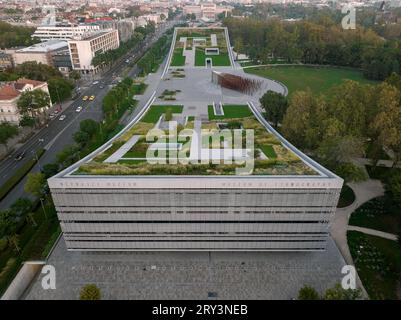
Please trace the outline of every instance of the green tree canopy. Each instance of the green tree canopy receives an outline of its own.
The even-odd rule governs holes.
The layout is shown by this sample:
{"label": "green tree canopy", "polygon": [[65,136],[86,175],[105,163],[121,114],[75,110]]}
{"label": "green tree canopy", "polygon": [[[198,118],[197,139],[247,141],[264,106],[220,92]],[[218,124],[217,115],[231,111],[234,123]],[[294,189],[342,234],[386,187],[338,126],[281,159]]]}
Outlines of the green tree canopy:
{"label": "green tree canopy", "polygon": [[27,177],[27,180],[24,187],[24,190],[29,193],[39,198],[43,196],[45,192],[47,183],[45,177],[43,173],[37,172],[39,173],[29,173]]}
{"label": "green tree canopy", "polygon": [[0,144],[4,145],[7,150],[8,150],[8,147],[7,143],[9,139],[17,135],[18,133],[18,128],[14,125],[7,122],[2,122],[4,123],[0,123]]}
{"label": "green tree canopy", "polygon": [[320,298],[318,293],[313,287],[306,285],[300,289],[298,295],[298,300],[319,300]]}
{"label": "green tree canopy", "polygon": [[286,97],[279,93],[269,90],[259,99],[261,104],[264,109],[266,117],[268,121],[272,122],[274,127],[277,127],[278,123],[282,121],[287,109],[288,103]]}

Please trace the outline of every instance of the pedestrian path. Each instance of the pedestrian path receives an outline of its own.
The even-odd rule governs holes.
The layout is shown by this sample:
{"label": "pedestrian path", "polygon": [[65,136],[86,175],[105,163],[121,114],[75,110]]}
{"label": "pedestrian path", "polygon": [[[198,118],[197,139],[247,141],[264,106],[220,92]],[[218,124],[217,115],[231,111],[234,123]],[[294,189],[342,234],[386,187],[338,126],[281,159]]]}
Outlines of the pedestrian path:
{"label": "pedestrian path", "polygon": [[370,235],[376,236],[390,240],[397,241],[397,235],[373,229],[349,225],[347,229],[347,230],[352,231],[356,231],[364,233]]}

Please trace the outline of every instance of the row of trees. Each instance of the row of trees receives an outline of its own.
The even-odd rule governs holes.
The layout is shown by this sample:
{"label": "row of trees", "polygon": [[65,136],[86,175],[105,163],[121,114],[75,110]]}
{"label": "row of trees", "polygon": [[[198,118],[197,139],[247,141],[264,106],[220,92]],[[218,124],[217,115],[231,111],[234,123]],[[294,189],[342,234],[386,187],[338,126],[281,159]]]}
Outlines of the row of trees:
{"label": "row of trees", "polygon": [[145,74],[156,71],[156,70],[168,52],[170,43],[169,42],[170,36],[166,35],[161,36],[146,53],[137,63],[141,70],[142,74]]}
{"label": "row of trees", "polygon": [[392,150],[394,157],[394,164],[401,160],[401,126],[399,120],[401,116],[401,76],[394,74],[384,82],[376,86],[363,84],[354,81],[348,80],[337,86],[333,87],[327,95],[315,95],[310,91],[298,91],[294,93],[289,101],[279,94],[269,91],[260,99],[261,104],[265,109],[265,117],[276,126],[281,123],[281,131],[289,141],[347,180],[352,182],[366,178],[364,172],[352,163],[355,158],[366,156],[366,151],[369,147],[369,157],[376,163],[382,155],[384,150]]}
{"label": "row of trees", "polygon": [[0,81],[13,81],[19,78],[23,77],[28,79],[47,82],[52,103],[61,102],[66,100],[70,98],[73,90],[74,86],[73,82],[63,77],[60,71],[51,66],[33,61],[29,61],[31,62],[26,62],[17,66],[13,69],[7,71],[0,74]]}
{"label": "row of trees", "polygon": [[321,297],[318,292],[313,287],[306,285],[299,290],[298,296],[298,300],[354,300],[362,298],[362,294],[360,289],[343,289],[340,284],[336,284],[333,288],[328,288]]}
{"label": "row of trees", "polygon": [[19,26],[14,26],[10,24],[0,20],[0,48],[7,48],[21,46],[29,46],[40,41],[31,38],[31,35],[35,32],[35,28]]}
{"label": "row of trees", "polygon": [[277,60],[287,63],[295,63],[300,62],[310,64],[324,64],[363,68],[366,78],[383,80],[393,72],[400,73],[401,49],[399,40],[386,41],[373,31],[359,26],[354,30],[343,30],[341,25],[329,18],[317,23],[305,20],[290,23],[276,19],[262,20],[250,18],[241,19],[227,18],[223,22],[229,28],[230,36],[236,51],[246,53],[254,62],[267,63]]}

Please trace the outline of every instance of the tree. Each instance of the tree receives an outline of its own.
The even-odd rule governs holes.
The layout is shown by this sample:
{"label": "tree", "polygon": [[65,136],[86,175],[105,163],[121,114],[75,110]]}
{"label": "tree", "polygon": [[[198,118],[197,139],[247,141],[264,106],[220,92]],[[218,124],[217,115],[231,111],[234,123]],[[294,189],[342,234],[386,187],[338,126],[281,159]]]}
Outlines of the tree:
{"label": "tree", "polygon": [[51,66],[33,61],[29,61],[19,65],[15,68],[15,72],[21,77],[25,77],[29,79],[41,81],[46,81],[52,78],[62,78],[60,71]]}
{"label": "tree", "polygon": [[24,216],[30,212],[31,212],[32,208],[33,208],[32,201],[27,198],[19,198],[12,204],[10,208],[13,213],[14,213],[16,217],[20,217]]}
{"label": "tree", "polygon": [[20,120],[19,125],[22,127],[33,127],[35,124],[35,119],[30,116],[27,114],[23,114]]}
{"label": "tree", "polygon": [[277,128],[278,123],[282,121],[288,107],[288,103],[286,97],[279,93],[269,90],[260,98],[260,102],[265,111],[266,119],[273,123],[273,126]]}
{"label": "tree", "polygon": [[90,137],[86,132],[79,130],[81,131],[78,131],[73,134],[73,138],[75,142],[81,146],[83,146],[89,141]]}
{"label": "tree", "polygon": [[372,124],[372,128],[377,133],[378,141],[385,147],[393,151],[394,153],[394,160],[393,165],[395,165],[401,157],[401,122],[398,120],[401,119],[401,108],[400,103],[401,95],[399,91],[394,87],[385,83],[380,85],[380,95],[377,102],[378,108],[378,112]]}
{"label": "tree", "polygon": [[7,151],[8,151],[8,147],[7,143],[9,139],[17,135],[18,133],[18,128],[14,125],[11,124],[7,122],[4,122],[0,124],[0,144],[4,145]]}
{"label": "tree", "polygon": [[10,210],[2,210],[4,211],[0,211],[0,238],[7,236],[8,236],[14,233],[17,227],[17,222],[15,218],[14,213]]}
{"label": "tree", "polygon": [[342,163],[333,168],[334,172],[345,180],[345,182],[357,182],[366,180],[368,177],[364,169],[352,163],[348,162],[346,163]]}
{"label": "tree", "polygon": [[386,184],[385,183],[385,188],[387,193],[390,197],[397,205],[401,207],[401,171],[397,171],[389,177]]}
{"label": "tree", "polygon": [[56,154],[57,163],[63,168],[67,167],[75,162],[79,159],[79,146],[75,145],[67,145],[63,150]]}
{"label": "tree", "polygon": [[29,114],[31,118],[35,118],[36,115],[43,113],[44,109],[50,107],[50,95],[45,92],[41,90],[37,89],[36,90],[26,91],[21,94],[17,102],[17,106],[20,113],[24,115]]}
{"label": "tree", "polygon": [[100,300],[101,298],[101,293],[99,288],[94,284],[88,284],[83,287],[80,292],[80,300]]}
{"label": "tree", "polygon": [[321,138],[324,134],[325,130],[323,123],[327,115],[325,102],[322,97],[316,97],[309,91],[297,91],[292,96],[286,113],[283,119],[282,126],[282,130],[287,139],[299,147],[304,149],[311,150],[316,149],[321,142]]}
{"label": "tree", "polygon": [[338,283],[332,288],[327,289],[324,295],[324,300],[353,300],[360,299],[362,295],[361,290],[359,289],[343,289],[341,285]]}
{"label": "tree", "polygon": [[300,289],[298,295],[298,300],[319,300],[320,298],[318,293],[313,287],[306,285]]}
{"label": "tree", "polygon": [[85,119],[80,122],[80,130],[85,133],[90,137],[91,137],[99,131],[99,123],[92,119]]}
{"label": "tree", "polygon": [[46,179],[47,179],[53,176],[58,173],[59,169],[59,165],[56,163],[46,163],[42,168],[42,172],[44,175]]}
{"label": "tree", "polygon": [[351,162],[355,158],[362,157],[364,153],[364,145],[362,139],[351,136],[344,136],[346,137],[336,136],[338,137],[328,138],[322,141],[318,149],[317,150],[317,154],[320,160],[327,165],[333,167],[345,162]]}
{"label": "tree", "polygon": [[52,78],[48,80],[48,86],[51,99],[53,103],[57,102],[61,102],[66,100],[70,98],[74,85],[69,81],[65,79],[61,78]]}
{"label": "tree", "polygon": [[73,80],[75,82],[76,82],[81,79],[81,75],[79,71],[75,70],[73,70],[69,72],[69,78]]}
{"label": "tree", "polygon": [[27,182],[25,183],[24,190],[29,193],[39,198],[43,196],[46,190],[46,181],[45,177],[43,173],[37,172],[39,173],[29,173],[27,177]]}

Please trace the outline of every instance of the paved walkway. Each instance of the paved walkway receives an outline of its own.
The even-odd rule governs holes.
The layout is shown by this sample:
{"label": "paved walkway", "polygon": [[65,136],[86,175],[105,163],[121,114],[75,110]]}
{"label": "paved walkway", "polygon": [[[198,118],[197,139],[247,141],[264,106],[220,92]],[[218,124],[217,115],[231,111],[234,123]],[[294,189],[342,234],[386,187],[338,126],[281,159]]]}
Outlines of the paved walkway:
{"label": "paved walkway", "polygon": [[[350,216],[360,205],[376,197],[384,195],[384,189],[382,183],[378,180],[369,179],[365,181],[356,183],[350,183],[348,184],[353,190],[355,194],[355,199],[354,203],[347,207],[343,208],[337,208],[335,216],[330,227],[330,233],[347,263],[350,265],[354,265],[353,259],[349,250],[347,239],[347,230],[349,230],[348,223]],[[365,293],[367,295],[362,283],[358,277],[357,281],[359,285]]]}
{"label": "paved walkway", "polygon": [[348,230],[354,231],[358,231],[366,234],[376,236],[387,239],[396,241],[397,239],[397,235],[373,229],[355,226],[349,225],[347,229]]}
{"label": "paved walkway", "polygon": [[56,290],[43,290],[41,283],[44,275],[40,273],[23,297],[29,300],[77,299],[81,288],[86,284],[93,283],[100,287],[103,300],[120,299],[136,300],[161,299],[208,299],[212,294],[217,299],[233,300],[262,299],[289,300],[297,297],[299,289],[306,284],[312,286],[320,293],[340,282],[343,276],[340,271],[346,263],[331,238],[328,239],[327,250],[318,252],[155,252],[89,252],[67,251],[62,237],[51,254],[47,263],[54,266],[56,271]]}

